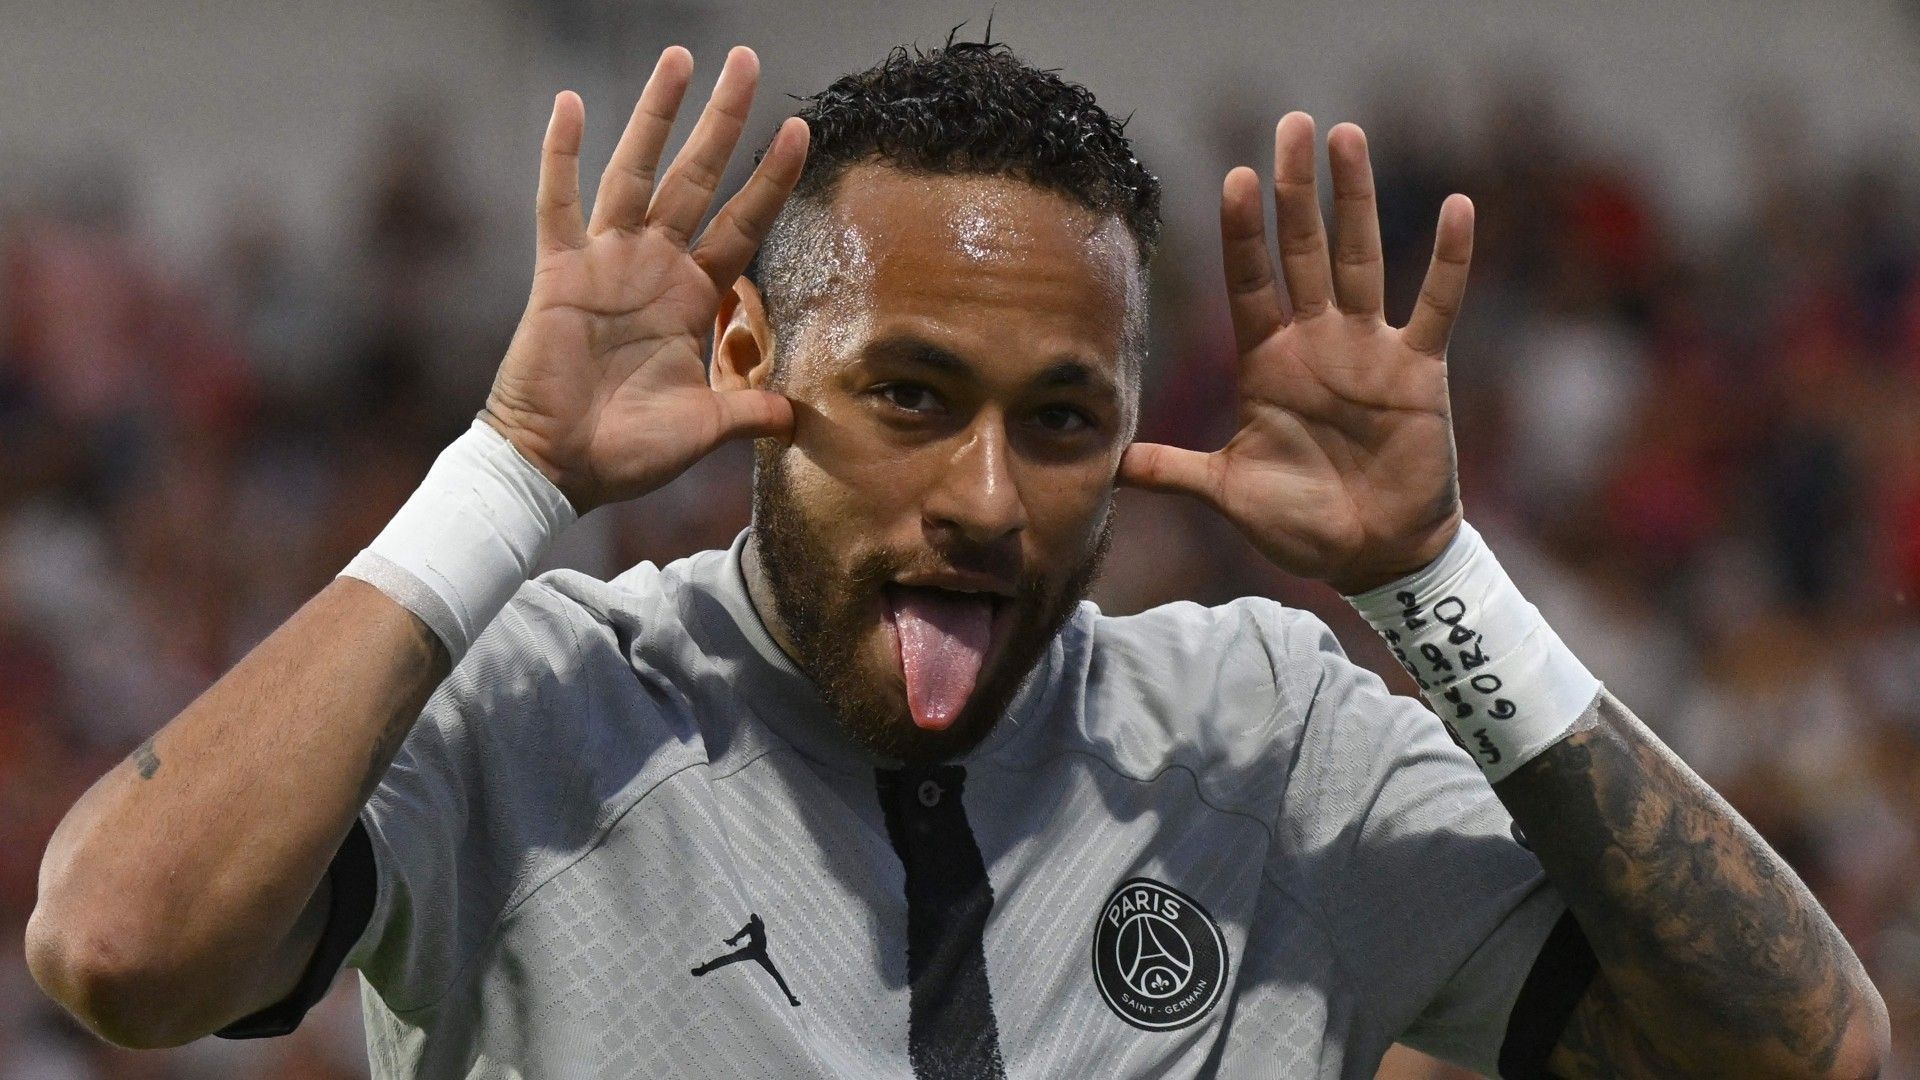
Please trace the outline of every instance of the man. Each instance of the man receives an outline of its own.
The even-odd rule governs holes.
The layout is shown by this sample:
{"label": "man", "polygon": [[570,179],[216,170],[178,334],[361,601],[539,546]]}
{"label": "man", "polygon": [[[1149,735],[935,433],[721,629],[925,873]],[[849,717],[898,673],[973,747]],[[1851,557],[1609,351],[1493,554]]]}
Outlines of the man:
{"label": "man", "polygon": [[[27,948],[40,984],[106,1038],[137,1046],[288,1031],[344,963],[362,972],[371,1056],[379,1076],[1369,1076],[1395,1038],[1503,1076],[1871,1076],[1887,1053],[1885,1010],[1845,942],[1788,867],[1578,664],[1461,520],[1445,382],[1444,344],[1465,288],[1473,209],[1458,195],[1442,208],[1433,266],[1409,326],[1388,327],[1365,136],[1348,124],[1329,134],[1337,238],[1330,250],[1317,204],[1313,121],[1296,113],[1279,122],[1275,159],[1282,304],[1251,169],[1228,174],[1221,203],[1227,279],[1242,356],[1240,432],[1216,454],[1132,444],[1158,188],[1089,94],[990,45],[951,45],[840,80],[779,129],[747,184],[695,238],[750,104],[758,62],[736,49],[673,167],[655,170],[692,69],[683,49],[664,53],[583,219],[575,179],[583,106],[559,96],[543,148],[533,295],[477,425],[445,452],[405,510],[347,570],[76,806],[48,848]],[[1381,629],[1453,729],[1353,665],[1312,618],[1259,600],[1107,618],[1081,600],[1105,550],[1115,481],[1201,497],[1283,568],[1335,584]],[[523,579],[575,513],[656,490],[726,438],[759,437],[753,528],[731,548],[598,582],[573,573]],[[746,918],[756,965],[716,966],[712,943]]]}

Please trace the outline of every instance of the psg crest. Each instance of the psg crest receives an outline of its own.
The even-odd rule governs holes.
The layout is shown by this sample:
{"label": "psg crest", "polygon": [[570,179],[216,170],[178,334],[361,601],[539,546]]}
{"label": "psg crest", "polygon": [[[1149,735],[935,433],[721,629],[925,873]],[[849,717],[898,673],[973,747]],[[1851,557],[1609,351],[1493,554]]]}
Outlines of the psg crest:
{"label": "psg crest", "polygon": [[1147,878],[1134,878],[1117,887],[1102,907],[1094,937],[1092,958],[1095,983],[1108,1006],[1124,1021],[1145,1030],[1169,1030],[1184,1027],[1202,1018],[1220,998],[1227,977],[1228,963],[1226,943],[1216,922],[1197,902],[1182,892]]}

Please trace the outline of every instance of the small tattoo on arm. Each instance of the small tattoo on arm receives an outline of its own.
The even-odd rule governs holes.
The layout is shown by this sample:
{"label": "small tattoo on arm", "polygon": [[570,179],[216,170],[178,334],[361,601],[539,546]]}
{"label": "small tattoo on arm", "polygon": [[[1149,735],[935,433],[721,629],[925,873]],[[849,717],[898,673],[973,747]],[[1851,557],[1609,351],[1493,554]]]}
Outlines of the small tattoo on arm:
{"label": "small tattoo on arm", "polygon": [[154,737],[149,737],[138,746],[131,757],[142,779],[151,779],[160,767],[161,762],[154,750]]}

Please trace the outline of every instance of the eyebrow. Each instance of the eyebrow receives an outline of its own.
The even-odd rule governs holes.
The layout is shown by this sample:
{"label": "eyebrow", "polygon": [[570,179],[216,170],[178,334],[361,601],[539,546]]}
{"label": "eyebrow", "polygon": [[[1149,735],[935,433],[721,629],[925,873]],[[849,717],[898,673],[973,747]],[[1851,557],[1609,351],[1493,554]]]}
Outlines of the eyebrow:
{"label": "eyebrow", "polygon": [[[949,375],[978,379],[978,374],[974,366],[962,356],[942,346],[918,337],[904,336],[884,338],[870,345],[866,351],[868,360],[921,366]],[[1117,386],[1113,380],[1085,362],[1074,359],[1060,359],[1031,380],[1032,385],[1045,388],[1080,388],[1117,393]]]}

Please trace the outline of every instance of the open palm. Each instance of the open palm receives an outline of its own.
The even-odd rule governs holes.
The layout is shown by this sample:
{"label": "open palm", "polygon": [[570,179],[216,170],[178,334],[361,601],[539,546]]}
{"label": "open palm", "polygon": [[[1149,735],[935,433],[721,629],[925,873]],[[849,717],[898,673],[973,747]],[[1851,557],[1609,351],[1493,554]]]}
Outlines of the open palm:
{"label": "open palm", "polygon": [[727,439],[784,434],[792,427],[791,405],[778,394],[757,390],[715,391],[708,386],[700,348],[723,293],[740,276],[800,174],[808,144],[805,122],[791,118],[781,127],[749,181],[694,240],[744,126],[758,76],[758,59],[745,47],[733,50],[685,147],[656,186],[657,165],[692,75],[692,56],[676,46],[664,52],[603,175],[590,220],[582,220],[577,170],[585,108],[571,91],[558,95],[544,144],[537,205],[538,250],[530,300],[489,395],[485,416],[581,510],[644,493],[665,484]]}
{"label": "open palm", "polygon": [[1389,327],[1383,315],[1384,273],[1372,176],[1363,132],[1352,124],[1337,125],[1328,138],[1338,234],[1331,256],[1316,192],[1314,122],[1302,113],[1284,117],[1276,132],[1275,187],[1282,270],[1293,316],[1287,316],[1269,254],[1257,178],[1249,168],[1234,169],[1225,180],[1221,219],[1226,280],[1240,357],[1237,382],[1240,428],[1224,447],[1209,454],[1146,442],[1132,445],[1121,465],[1121,482],[1201,498],[1231,520],[1267,557],[1289,572],[1328,581],[1344,592],[1358,593],[1424,566],[1439,555],[1456,531],[1461,517],[1446,379],[1445,348],[1464,290],[1472,244],[1472,206],[1464,196],[1451,196],[1442,208],[1432,264],[1412,318],[1405,328]]}

